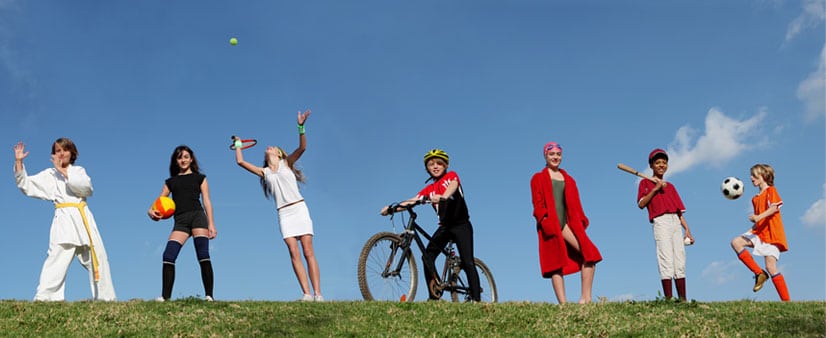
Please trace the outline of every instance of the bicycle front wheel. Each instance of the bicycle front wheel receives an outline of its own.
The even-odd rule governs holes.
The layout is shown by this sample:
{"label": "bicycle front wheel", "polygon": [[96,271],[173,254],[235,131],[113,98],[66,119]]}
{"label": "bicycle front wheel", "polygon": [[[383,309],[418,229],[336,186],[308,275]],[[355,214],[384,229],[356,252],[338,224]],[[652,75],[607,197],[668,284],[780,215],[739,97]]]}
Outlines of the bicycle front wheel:
{"label": "bicycle front wheel", "polygon": [[[485,263],[478,258],[474,258],[475,267],[480,281],[480,301],[485,302],[494,303],[498,302],[498,293],[492,273]],[[470,293],[468,279],[464,270],[461,270],[455,284],[460,287],[455,291],[451,293],[451,298],[453,302],[457,302],[461,300],[465,301],[470,300]],[[465,299],[460,299],[460,295],[463,295]]]}
{"label": "bicycle front wheel", "polygon": [[380,232],[371,237],[365,244],[360,254],[358,264],[358,277],[359,287],[364,300],[395,301],[410,302],[414,300],[417,287],[417,268],[415,260],[409,251],[405,254],[404,249],[400,247],[402,240],[400,236],[390,232]]}

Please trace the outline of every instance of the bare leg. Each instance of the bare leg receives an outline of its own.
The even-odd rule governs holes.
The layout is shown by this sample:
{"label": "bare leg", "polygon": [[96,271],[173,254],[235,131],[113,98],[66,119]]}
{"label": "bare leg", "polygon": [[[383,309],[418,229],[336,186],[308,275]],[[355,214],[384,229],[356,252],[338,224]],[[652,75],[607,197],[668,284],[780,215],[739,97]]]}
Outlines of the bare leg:
{"label": "bare leg", "polygon": [[555,273],[551,276],[553,289],[559,304],[563,304],[566,303],[565,287],[564,282],[564,278],[560,271],[559,273]]}
{"label": "bare leg", "polygon": [[189,238],[191,236],[187,233],[182,231],[172,231],[169,236],[168,240],[173,240],[179,243],[183,246]]}
{"label": "bare leg", "polygon": [[317,261],[314,254],[313,243],[312,244],[313,235],[304,235],[299,237],[302,246],[305,259],[307,263],[307,267],[309,271],[309,275],[310,281],[314,290],[314,295],[321,295],[320,278],[320,272]]}
{"label": "bare leg", "polygon": [[564,239],[567,244],[574,248],[577,252],[581,252],[581,251],[578,240],[567,225],[562,229],[562,234]]}
{"label": "bare leg", "polygon": [[777,267],[777,260],[775,257],[771,256],[765,256],[765,263],[767,272],[772,276],[776,275],[779,271]]}
{"label": "bare leg", "polygon": [[[582,285],[581,289],[581,297],[579,301],[580,304],[591,303],[592,301],[592,288],[595,271],[595,264],[583,264],[581,268],[581,281]],[[577,251],[581,253],[581,249],[577,239],[568,226],[566,225],[562,230],[562,234],[565,242]]]}
{"label": "bare leg", "polygon": [[738,254],[746,247],[753,247],[753,245],[750,241],[745,238],[742,237],[742,236],[738,236],[731,240],[731,246],[737,255]]}
{"label": "bare leg", "polygon": [[581,297],[578,304],[584,304],[592,302],[592,287],[594,278],[595,270],[595,264],[583,264],[581,274],[582,288],[581,293]]}
{"label": "bare leg", "polygon": [[311,291],[308,284],[307,274],[305,268],[301,259],[301,255],[299,251],[297,238],[293,237],[283,239],[287,245],[290,255],[290,257],[294,272],[298,280],[303,293],[306,295],[311,295]]}

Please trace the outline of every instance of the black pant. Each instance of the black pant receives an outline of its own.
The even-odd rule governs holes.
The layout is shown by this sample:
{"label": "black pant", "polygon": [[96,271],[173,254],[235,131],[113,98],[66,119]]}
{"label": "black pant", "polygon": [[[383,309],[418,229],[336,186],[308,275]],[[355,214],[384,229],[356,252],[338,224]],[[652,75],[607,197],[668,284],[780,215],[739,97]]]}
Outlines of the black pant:
{"label": "black pant", "polygon": [[[480,286],[479,277],[474,263],[473,238],[473,229],[471,223],[466,223],[455,225],[444,225],[439,227],[434,233],[422,257],[428,287],[438,274],[435,264],[435,260],[439,256],[449,240],[451,240],[456,244],[461,261],[462,269],[464,270],[467,277],[472,299],[475,301],[480,301]],[[430,299],[437,299],[439,298],[430,293]]]}

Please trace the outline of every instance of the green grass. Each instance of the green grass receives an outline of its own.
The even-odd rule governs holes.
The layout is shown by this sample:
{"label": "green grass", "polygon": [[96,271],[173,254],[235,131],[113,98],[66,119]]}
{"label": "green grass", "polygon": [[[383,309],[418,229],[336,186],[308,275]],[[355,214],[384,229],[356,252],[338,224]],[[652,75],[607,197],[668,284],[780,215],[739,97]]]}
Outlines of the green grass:
{"label": "green grass", "polygon": [[351,336],[355,337],[400,336],[478,337],[483,336],[581,336],[585,337],[632,336],[759,337],[826,337],[826,302],[763,302],[743,301],[703,303],[699,302],[677,303],[659,300],[648,302],[609,302],[584,305],[569,304],[562,306],[544,303],[511,302],[496,304],[457,304],[446,302],[395,303],[358,301],[313,303],[291,302],[236,301],[209,303],[193,298],[161,303],[148,301],[104,302],[64,302],[52,303],[17,301],[0,301],[0,336],[26,336],[161,336],[165,337],[294,336]]}

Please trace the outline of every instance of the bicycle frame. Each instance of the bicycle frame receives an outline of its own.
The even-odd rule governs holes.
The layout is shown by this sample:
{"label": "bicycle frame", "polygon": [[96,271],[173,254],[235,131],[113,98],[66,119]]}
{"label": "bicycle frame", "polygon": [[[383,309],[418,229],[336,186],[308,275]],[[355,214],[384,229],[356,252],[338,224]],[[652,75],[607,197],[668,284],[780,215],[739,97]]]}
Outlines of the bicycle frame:
{"label": "bicycle frame", "polygon": [[[416,221],[417,215],[413,209],[414,206],[423,203],[418,203],[405,208],[409,215],[409,219],[401,236],[403,241],[399,246],[401,250],[401,255],[397,260],[395,254],[398,250],[392,250],[393,254],[389,258],[385,270],[382,274],[383,277],[393,276],[397,276],[403,267],[408,256],[412,254],[411,243],[411,239],[415,241],[416,245],[423,254],[426,247],[421,237],[423,237],[429,241],[433,238]],[[447,245],[441,250],[445,258],[444,266],[440,276],[436,270],[437,276],[437,281],[441,287],[445,287],[444,291],[449,291],[453,292],[460,291],[460,293],[467,294],[466,285],[462,285],[458,287],[453,283],[458,279],[458,269],[454,269],[455,262],[458,258],[456,255],[453,242],[449,241]],[[396,267],[391,271],[387,271],[394,261],[396,261]]]}
{"label": "bicycle frame", "polygon": [[432,238],[416,221],[417,215],[413,210],[412,206],[405,209],[409,214],[409,218],[408,223],[405,227],[403,233],[399,235],[402,237],[402,242],[400,245],[401,250],[401,255],[398,260],[395,267],[392,271],[388,271],[388,269],[396,259],[395,256],[397,250],[392,250],[393,254],[389,258],[385,270],[381,275],[385,277],[398,275],[402,268],[407,257],[412,254],[411,245],[410,240],[414,240],[421,252],[425,252],[425,246],[420,236],[424,236],[429,242]]}

